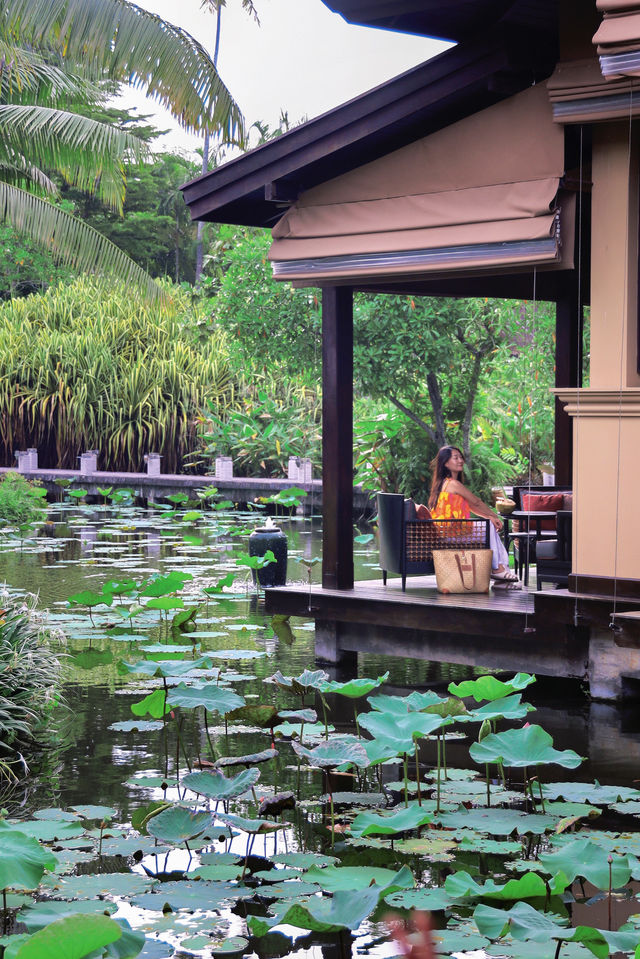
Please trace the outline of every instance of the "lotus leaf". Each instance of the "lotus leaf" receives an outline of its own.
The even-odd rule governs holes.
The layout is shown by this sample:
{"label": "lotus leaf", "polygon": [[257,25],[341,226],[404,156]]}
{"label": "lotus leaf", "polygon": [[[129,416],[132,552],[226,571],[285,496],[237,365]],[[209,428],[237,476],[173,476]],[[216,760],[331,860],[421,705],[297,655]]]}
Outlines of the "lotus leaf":
{"label": "lotus leaf", "polygon": [[299,710],[280,710],[277,714],[279,718],[287,720],[295,719],[301,723],[315,723],[317,720],[317,714],[315,710],[311,709],[301,709]]}
{"label": "lotus leaf", "polygon": [[[241,936],[234,936],[226,939],[214,948],[211,949],[214,956],[226,956],[238,953],[245,953],[249,945],[249,941],[245,938]],[[210,943],[208,936],[206,942]],[[182,945],[184,946],[184,941]]]}
{"label": "lotus leaf", "polygon": [[431,690],[423,692],[414,691],[407,696],[397,696],[381,694],[367,698],[373,710],[403,715],[408,712],[421,711],[430,706],[445,702],[444,698]]}
{"label": "lotus leaf", "polygon": [[549,890],[544,879],[535,872],[528,872],[516,879],[510,880],[500,886],[490,879],[483,884],[479,884],[466,872],[461,870],[447,877],[445,881],[445,890],[453,898],[470,898],[497,899],[507,901],[512,901],[546,897],[549,891],[556,895],[561,895],[570,883],[564,874],[560,873],[549,881]]}
{"label": "lotus leaf", "polygon": [[277,707],[265,704],[247,704],[233,710],[227,714],[227,720],[234,722],[244,722],[248,724],[265,728],[270,728],[278,714]]}
{"label": "lotus leaf", "polygon": [[344,891],[364,889],[374,885],[378,886],[380,891],[386,890],[390,893],[398,890],[411,888],[415,887],[415,880],[409,868],[405,865],[399,870],[366,866],[344,866],[340,865],[321,868],[313,864],[306,872],[304,876],[305,880],[315,882],[326,892],[334,893],[338,891]]}
{"label": "lotus leaf", "polygon": [[273,862],[282,864],[288,866],[306,869],[312,865],[323,866],[335,864],[338,862],[337,858],[318,853],[305,853],[298,852],[292,853],[279,854],[273,857]]}
{"label": "lotus leaf", "polygon": [[31,904],[20,910],[17,917],[26,927],[30,934],[54,922],[63,918],[80,914],[113,913],[118,909],[116,903],[97,900],[82,900],[69,902],[65,901],[43,900]]}
{"label": "lotus leaf", "polygon": [[335,732],[335,726],[329,725],[325,728],[323,723],[293,724],[286,721],[273,727],[274,734],[283,738],[299,738],[303,734],[307,740],[324,738],[326,732],[332,733]]}
{"label": "lotus leaf", "polygon": [[487,939],[479,934],[472,924],[459,924],[454,928],[449,928],[442,930],[435,930],[432,935],[437,953],[448,956],[461,952],[468,952],[472,953],[477,950],[484,950],[489,944]]}
{"label": "lotus leaf", "polygon": [[203,865],[194,871],[189,873],[189,879],[195,879],[222,881],[230,881],[240,878],[244,868],[240,862],[239,864],[227,864]]}
{"label": "lotus leaf", "polygon": [[291,868],[273,868],[266,870],[260,870],[252,874],[253,877],[267,883],[279,883],[288,880],[301,878],[301,871]]}
{"label": "lotus leaf", "polygon": [[377,807],[386,805],[387,797],[382,793],[335,792],[331,795],[327,794],[322,794],[314,804],[321,804],[328,803],[333,799],[334,805],[349,805]]}
{"label": "lotus leaf", "polygon": [[183,584],[188,580],[192,580],[193,576],[188,573],[174,571],[165,577],[159,576],[148,582],[140,592],[140,596],[158,598],[164,597],[181,589]]}
{"label": "lotus leaf", "polygon": [[509,836],[515,832],[519,835],[534,834],[538,835],[554,830],[557,822],[556,818],[539,814],[526,814],[517,810],[505,809],[484,809],[479,808],[468,810],[461,809],[454,812],[446,812],[441,815],[438,820],[442,827],[449,829],[465,829],[469,828],[495,835]]}
{"label": "lotus leaf", "polygon": [[371,766],[386,762],[387,760],[396,758],[398,754],[398,750],[394,744],[388,741],[383,741],[376,739],[371,740],[362,740],[362,744],[366,752]]}
{"label": "lotus leaf", "polygon": [[160,688],[146,696],[143,700],[136,703],[131,704],[131,710],[134,715],[139,716],[149,715],[155,719],[159,719],[170,712],[171,708],[166,701],[166,694],[164,689]]}
{"label": "lotus leaf", "polygon": [[492,701],[509,696],[513,693],[522,690],[532,683],[536,681],[535,676],[525,673],[517,673],[512,680],[504,682],[491,675],[481,676],[474,680],[466,680],[459,684],[449,683],[448,692],[461,698],[473,697],[476,702],[480,702],[484,700]]}
{"label": "lotus leaf", "polygon": [[476,709],[469,711],[468,716],[470,722],[483,722],[488,719],[490,720],[503,719],[516,720],[524,718],[530,711],[535,711],[535,707],[527,703],[521,703],[521,693],[516,694],[491,701]]}
{"label": "lotus leaf", "polygon": [[98,949],[102,952],[104,948],[122,937],[123,931],[119,924],[107,916],[93,915],[74,915],[58,920],[35,933],[17,950],[16,959],[57,959],[82,959]]}
{"label": "lotus leaf", "polygon": [[240,830],[252,834],[261,834],[276,831],[287,827],[287,823],[278,823],[270,820],[258,819],[249,819],[229,813],[219,813],[218,818],[229,825]]}
{"label": "lotus leaf", "polygon": [[202,656],[194,660],[186,661],[153,661],[143,660],[132,664],[119,660],[117,670],[122,674],[132,673],[145,675],[151,677],[182,677],[201,667],[211,667],[211,662],[208,656]]}
{"label": "lotus leaf", "polygon": [[388,679],[389,673],[388,671],[376,679],[368,679],[364,678],[354,679],[346,682],[328,681],[324,681],[319,688],[321,693],[335,693],[350,698],[359,698],[370,693],[373,689],[377,688]]}
{"label": "lotus leaf", "polygon": [[320,745],[312,749],[308,749],[296,742],[292,742],[293,748],[297,755],[306,760],[310,765],[325,769],[337,767],[347,763],[362,768],[369,765],[368,757],[364,748],[357,743],[349,742],[345,743],[336,738],[319,744]]}
{"label": "lotus leaf", "polygon": [[146,876],[128,872],[112,873],[57,877],[53,880],[46,883],[46,887],[54,899],[76,900],[88,900],[98,898],[121,896],[129,896],[143,892],[150,888],[152,880]]}
{"label": "lotus leaf", "polygon": [[192,709],[202,706],[210,712],[217,712],[222,716],[244,705],[245,699],[233,691],[212,683],[201,685],[187,686],[182,682],[168,693],[167,701],[170,706],[178,706],[184,709]]}
{"label": "lotus leaf", "polygon": [[184,603],[181,598],[177,597],[162,596],[149,599],[145,606],[146,609],[168,610],[184,608]]}
{"label": "lotus leaf", "polygon": [[323,670],[318,670],[312,671],[305,669],[302,674],[296,677],[286,677],[278,670],[273,676],[265,678],[265,682],[273,683],[282,688],[287,689],[291,689],[296,695],[303,696],[311,689],[320,689],[322,683],[329,679],[328,674]]}
{"label": "lotus leaf", "polygon": [[434,815],[417,804],[412,804],[404,808],[388,813],[375,813],[365,812],[358,815],[348,828],[354,836],[382,835],[393,835],[418,828],[432,821]]}
{"label": "lotus leaf", "polygon": [[222,757],[215,762],[215,767],[231,767],[239,765],[255,765],[275,759],[278,755],[277,749],[267,749],[256,753],[239,756]]}
{"label": "lotus leaf", "polygon": [[284,924],[319,932],[336,932],[346,929],[356,929],[377,905],[381,892],[375,885],[364,890],[353,892],[338,891],[330,900],[312,896],[308,901],[285,905],[273,918],[252,916],[247,917],[247,924],[252,935],[259,937],[264,936],[273,927]]}
{"label": "lotus leaf", "polygon": [[131,720],[112,723],[107,728],[110,730],[124,732],[133,732],[156,731],[160,730],[164,728],[163,722],[158,720]]}
{"label": "lotus leaf", "polygon": [[[394,849],[401,854],[412,855],[418,855],[422,858],[434,862],[448,862],[454,859],[453,853],[457,847],[457,840],[447,835],[446,839],[429,831],[425,837],[395,840]],[[370,838],[349,840],[350,845],[362,845],[389,851],[388,840]]]}
{"label": "lotus leaf", "polygon": [[45,871],[56,869],[57,858],[48,850],[41,846],[37,839],[5,824],[0,821],[0,889],[15,888],[36,889]]}
{"label": "lotus leaf", "polygon": [[613,856],[588,839],[576,839],[566,844],[555,853],[541,853],[539,857],[542,864],[548,872],[555,873],[561,870],[567,877],[569,883],[579,876],[586,879],[599,889],[606,890],[610,884],[610,868],[612,888],[620,888],[628,883],[631,873],[631,865],[627,856]]}
{"label": "lotus leaf", "polygon": [[206,654],[210,657],[216,659],[231,660],[248,660],[262,658],[268,654],[264,651],[260,650],[242,649],[228,649],[224,650],[211,651]]}
{"label": "lotus leaf", "polygon": [[370,712],[360,717],[359,722],[362,727],[366,729],[377,739],[387,744],[395,746],[397,754],[404,753],[413,753],[415,748],[415,739],[429,735],[452,722],[452,718],[417,712],[413,712],[406,715],[402,715],[378,712]]}
{"label": "lotus leaf", "polygon": [[640,800],[640,790],[629,787],[621,787],[600,785],[597,781],[593,784],[585,783],[574,783],[570,782],[543,784],[543,795],[551,800],[561,798],[569,801],[601,805],[605,805],[632,800]]}
{"label": "lotus leaf", "polygon": [[295,880],[283,880],[282,882],[270,884],[268,887],[263,887],[262,891],[256,894],[272,899],[287,900],[298,899],[304,896],[311,896],[320,892],[320,886],[315,882],[310,882],[306,881],[306,875]]}
{"label": "lotus leaf", "polygon": [[157,911],[164,911],[186,909],[190,911],[199,910],[210,912],[218,909],[221,904],[251,898],[255,895],[255,888],[246,887],[236,883],[199,879],[195,881],[170,881],[159,884],[156,892],[135,896],[131,901],[135,907]]}
{"label": "lotus leaf", "polygon": [[[460,839],[459,848],[460,852],[494,855],[508,855],[517,854],[522,851],[522,846],[520,842],[509,840],[498,840],[490,839],[482,835],[475,835],[465,830],[458,838]],[[530,870],[533,864],[530,860],[525,861],[525,869]]]}
{"label": "lotus leaf", "polygon": [[384,897],[384,901],[393,908],[426,910],[433,912],[449,908],[454,901],[447,893],[443,887],[435,887],[433,888],[424,888],[403,890],[388,894]]}
{"label": "lotus leaf", "polygon": [[637,932],[628,928],[623,928],[616,932],[585,926],[579,926],[574,929],[565,929],[547,915],[534,909],[526,903],[516,903],[509,911],[504,911],[481,905],[476,908],[473,917],[480,932],[494,939],[499,938],[509,930],[514,939],[531,940],[543,943],[547,938],[570,942],[580,942],[599,959],[606,959],[611,952],[629,952],[635,950],[637,943]]}
{"label": "lotus leaf", "polygon": [[543,764],[557,764],[567,768],[577,768],[582,762],[582,758],[572,750],[557,750],[553,748],[553,738],[538,725],[531,725],[518,729],[510,729],[500,733],[489,735],[480,742],[473,743],[470,748],[470,754],[473,761],[481,764],[500,763],[508,767],[532,767]]}
{"label": "lotus leaf", "polygon": [[183,778],[182,784],[192,791],[217,801],[235,798],[250,790],[260,778],[260,771],[252,767],[243,771],[231,779],[226,778],[223,773],[217,770],[190,773]]}
{"label": "lotus leaf", "polygon": [[207,812],[193,812],[181,806],[175,805],[161,811],[147,822],[147,831],[157,839],[172,844],[178,844],[202,836],[213,826],[211,815]]}
{"label": "lotus leaf", "polygon": [[73,822],[77,821],[77,815],[72,812],[63,810],[59,808],[50,807],[38,810],[33,813],[35,819]]}
{"label": "lotus leaf", "polygon": [[68,603],[72,605],[80,605],[92,608],[99,605],[111,606],[113,602],[113,595],[110,593],[96,593],[89,590],[85,590],[68,597]]}
{"label": "lotus leaf", "polygon": [[[22,833],[35,839],[45,842],[75,838],[81,836],[84,831],[82,825],[77,821],[71,822],[35,820],[37,821],[22,821],[18,823],[4,823],[0,820],[0,826],[16,829]],[[1,834],[4,841],[5,833],[3,829]]]}

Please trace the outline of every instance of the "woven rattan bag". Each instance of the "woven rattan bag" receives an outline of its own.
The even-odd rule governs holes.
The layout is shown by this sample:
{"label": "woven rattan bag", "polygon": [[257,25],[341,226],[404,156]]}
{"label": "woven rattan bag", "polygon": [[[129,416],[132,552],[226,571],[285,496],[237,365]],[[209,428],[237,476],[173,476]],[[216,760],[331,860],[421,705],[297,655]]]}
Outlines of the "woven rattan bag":
{"label": "woven rattan bag", "polygon": [[438,592],[443,593],[488,593],[489,589],[492,559],[492,551],[488,549],[462,549],[456,550],[433,550],[433,556]]}

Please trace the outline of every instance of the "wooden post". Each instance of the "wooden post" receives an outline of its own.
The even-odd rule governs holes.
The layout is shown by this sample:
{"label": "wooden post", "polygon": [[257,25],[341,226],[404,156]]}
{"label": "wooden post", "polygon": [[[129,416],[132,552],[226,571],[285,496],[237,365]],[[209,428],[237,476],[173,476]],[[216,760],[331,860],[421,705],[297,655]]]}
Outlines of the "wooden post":
{"label": "wooden post", "polygon": [[[555,384],[556,388],[563,388],[581,386],[582,350],[582,303],[578,300],[577,283],[570,283],[568,291],[556,304],[556,327]],[[562,403],[556,395],[555,402],[555,484],[563,486],[572,486],[573,452],[573,422]]]}
{"label": "wooden post", "polygon": [[323,547],[322,586],[329,589],[352,589],[354,580],[353,561],[353,301],[351,287],[324,287],[322,298],[323,353]]}

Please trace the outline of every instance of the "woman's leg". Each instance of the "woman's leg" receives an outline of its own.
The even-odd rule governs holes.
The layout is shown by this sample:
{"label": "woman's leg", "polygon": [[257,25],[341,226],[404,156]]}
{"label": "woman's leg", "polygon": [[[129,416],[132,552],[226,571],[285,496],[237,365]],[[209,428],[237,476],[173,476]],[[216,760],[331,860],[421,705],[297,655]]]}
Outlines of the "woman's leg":
{"label": "woman's leg", "polygon": [[492,551],[492,571],[509,569],[509,559],[507,551],[500,535],[492,524],[490,524],[490,547]]}

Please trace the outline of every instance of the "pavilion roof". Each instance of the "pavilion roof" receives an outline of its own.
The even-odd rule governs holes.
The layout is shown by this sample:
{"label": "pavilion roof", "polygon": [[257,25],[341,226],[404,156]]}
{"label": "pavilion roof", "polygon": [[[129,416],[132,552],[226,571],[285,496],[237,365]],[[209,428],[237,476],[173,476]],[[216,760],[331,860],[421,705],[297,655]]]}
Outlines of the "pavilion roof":
{"label": "pavilion roof", "polygon": [[261,146],[186,184],[182,189],[193,219],[255,226],[272,227],[304,191],[387,154],[512,95],[549,76],[558,56],[553,42],[537,45],[531,34],[525,42],[521,33],[506,26],[496,27],[483,36],[461,44]]}

